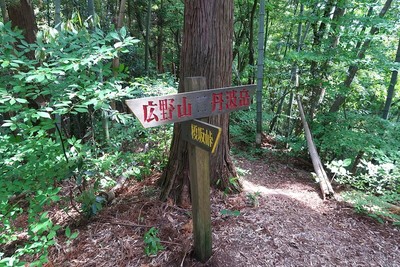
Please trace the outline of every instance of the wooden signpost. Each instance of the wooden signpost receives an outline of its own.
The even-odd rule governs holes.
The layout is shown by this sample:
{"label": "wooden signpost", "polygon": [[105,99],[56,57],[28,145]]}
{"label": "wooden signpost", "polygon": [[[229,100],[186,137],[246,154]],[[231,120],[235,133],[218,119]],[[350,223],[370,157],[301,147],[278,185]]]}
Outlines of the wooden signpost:
{"label": "wooden signpost", "polygon": [[202,262],[206,262],[210,258],[212,251],[211,216],[210,199],[210,153],[214,153],[218,144],[221,133],[221,128],[197,119],[248,108],[255,91],[255,85],[249,85],[206,90],[206,81],[204,77],[191,77],[185,79],[185,88],[188,92],[170,95],[127,100],[126,103],[145,128],[157,126],[169,123],[181,123],[182,137],[188,144],[191,197],[192,197],[192,209],[194,244],[194,253],[196,258]]}
{"label": "wooden signpost", "polygon": [[[251,98],[255,91],[255,85],[247,85],[243,86],[231,87],[197,91],[161,96],[127,100],[126,103],[145,128],[157,126],[170,123],[174,123],[186,121],[199,118],[203,118],[211,116],[248,108],[251,102]],[[197,79],[200,77],[192,77],[189,79]],[[187,91],[189,89],[185,87]]]}

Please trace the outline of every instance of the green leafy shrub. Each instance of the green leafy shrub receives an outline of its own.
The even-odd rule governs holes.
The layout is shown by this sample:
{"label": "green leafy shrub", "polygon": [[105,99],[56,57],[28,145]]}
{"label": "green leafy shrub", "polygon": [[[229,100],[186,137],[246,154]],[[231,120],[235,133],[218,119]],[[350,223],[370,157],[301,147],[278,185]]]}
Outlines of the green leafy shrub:
{"label": "green leafy shrub", "polygon": [[231,113],[230,118],[230,134],[233,142],[241,144],[246,145],[254,144],[255,140],[255,118],[254,113],[246,110],[242,110]]}
{"label": "green leafy shrub", "polygon": [[164,248],[161,244],[161,240],[157,237],[158,231],[159,230],[153,227],[152,227],[145,233],[144,238],[144,245],[145,243],[144,251],[147,256],[153,255],[157,255],[158,252],[162,250],[164,250]]}
{"label": "green leafy shrub", "polygon": [[363,158],[367,160],[374,160],[382,162],[387,160],[394,161],[400,159],[400,154],[399,149],[400,139],[399,124],[390,122],[373,115],[353,113],[349,112],[344,115],[339,113],[335,114],[322,115],[318,116],[312,126],[312,130],[316,144],[325,162],[329,162],[335,159],[353,159],[361,152],[363,152]]}
{"label": "green leafy shrub", "polygon": [[[111,60],[138,41],[128,36],[125,29],[107,34],[99,30],[90,32],[83,28],[60,32],[50,29],[37,33],[37,43],[29,44],[23,39],[21,32],[11,30],[10,23],[0,25],[0,199],[0,247],[5,247],[18,240],[22,236],[27,237],[12,252],[0,252],[0,265],[13,266],[23,266],[28,261],[32,266],[41,265],[47,261],[47,248],[54,244],[54,238],[59,227],[53,223],[46,210],[48,206],[60,201],[60,182],[65,179],[73,179],[81,192],[89,192],[93,185],[100,185],[106,176],[101,174],[109,162],[100,149],[102,140],[95,135],[98,122],[105,113],[107,118],[118,123],[123,122],[126,116],[111,108],[111,101],[133,96],[135,89],[120,80],[124,75],[124,69],[120,69],[117,78],[111,67]],[[84,193],[80,195],[83,210],[94,210],[90,193],[85,199]],[[84,120],[91,121],[86,129],[78,129]],[[25,217],[27,226],[18,226],[17,221]],[[56,128],[56,122],[63,127]],[[79,196],[78,191],[72,196]],[[97,212],[100,206],[95,206]]]}
{"label": "green leafy shrub", "polygon": [[393,213],[391,209],[393,204],[400,204],[400,193],[388,193],[382,196],[377,196],[373,194],[356,191],[352,191],[344,194],[344,199],[348,201],[353,204],[357,212],[366,214],[371,217],[377,220],[378,222],[383,223],[385,219],[392,221],[393,225],[400,226],[400,214]]}
{"label": "green leafy shrub", "polygon": [[[54,238],[59,226],[53,224],[51,217],[45,212],[48,207],[56,202],[68,211],[70,203],[76,203],[74,208],[87,216],[96,215],[104,205],[104,200],[99,196],[98,191],[113,186],[117,176],[133,177],[139,180],[164,166],[173,128],[168,126],[152,130],[144,129],[136,119],[112,108],[113,104],[120,105],[124,99],[144,96],[152,93],[152,88],[157,88],[159,94],[176,91],[176,84],[170,76],[160,76],[157,80],[143,79],[127,80],[129,71],[123,64],[117,71],[111,68],[112,59],[128,51],[138,41],[128,36],[124,28],[117,32],[104,33],[98,29],[92,32],[68,22],[61,33],[49,28],[39,33],[36,44],[25,43],[20,32],[11,30],[10,24],[0,24],[0,126],[0,233],[0,248],[16,244],[21,234],[26,237],[12,252],[0,253],[0,266],[22,266],[26,264],[41,265],[47,261],[47,248],[54,244]],[[60,187],[64,179],[76,182],[70,194],[61,198]],[[108,122],[110,139],[105,141],[104,121]],[[15,225],[23,216],[27,216],[27,227]],[[67,228],[65,235],[71,240],[77,237],[77,232],[73,233]],[[36,56],[30,57],[32,50]]]}
{"label": "green leafy shrub", "polygon": [[[399,145],[400,141],[399,124],[387,121],[375,116],[349,112],[345,114],[337,113],[317,116],[312,126],[315,144],[316,144],[323,162],[327,162],[327,166],[333,175],[334,180],[342,184],[348,184],[359,190],[367,191],[377,194],[383,194],[385,191],[394,192],[398,190],[400,182],[399,169],[396,164],[400,159]],[[307,148],[299,145],[305,142],[300,139],[290,145],[291,147],[298,148],[298,153]]]}

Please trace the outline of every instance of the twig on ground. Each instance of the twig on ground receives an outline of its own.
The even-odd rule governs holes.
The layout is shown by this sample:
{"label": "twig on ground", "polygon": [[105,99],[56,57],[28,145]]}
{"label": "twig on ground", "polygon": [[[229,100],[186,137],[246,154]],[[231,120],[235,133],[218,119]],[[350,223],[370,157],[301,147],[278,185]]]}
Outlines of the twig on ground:
{"label": "twig on ground", "polygon": [[116,225],[126,226],[133,227],[141,227],[146,228],[157,227],[154,225],[142,225],[133,223],[125,222],[108,222],[109,224]]}
{"label": "twig on ground", "polygon": [[174,242],[166,241],[161,240],[160,243],[170,244],[175,245],[183,246],[183,244],[178,243]]}

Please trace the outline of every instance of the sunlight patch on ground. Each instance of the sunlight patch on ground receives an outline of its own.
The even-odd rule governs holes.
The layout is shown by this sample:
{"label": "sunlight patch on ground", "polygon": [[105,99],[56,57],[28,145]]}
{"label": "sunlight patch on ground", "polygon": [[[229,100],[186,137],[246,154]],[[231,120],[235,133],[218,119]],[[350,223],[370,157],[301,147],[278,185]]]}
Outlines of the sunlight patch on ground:
{"label": "sunlight patch on ground", "polygon": [[310,198],[305,198],[305,193],[307,192],[296,192],[289,189],[271,189],[261,185],[256,184],[244,179],[241,180],[243,187],[244,192],[255,193],[259,192],[262,195],[266,196],[271,195],[283,195],[301,202],[302,203],[306,205],[310,208],[314,210],[318,210],[319,211],[321,209],[316,209],[316,204],[318,207],[318,205],[322,200],[318,198],[312,201],[316,203],[310,203]]}

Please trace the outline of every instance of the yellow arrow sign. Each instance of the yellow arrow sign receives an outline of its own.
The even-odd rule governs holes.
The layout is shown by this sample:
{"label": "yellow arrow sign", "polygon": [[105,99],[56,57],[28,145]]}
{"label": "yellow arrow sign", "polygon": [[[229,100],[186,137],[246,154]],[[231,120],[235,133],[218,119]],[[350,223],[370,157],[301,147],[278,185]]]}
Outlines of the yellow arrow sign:
{"label": "yellow arrow sign", "polygon": [[214,153],[220,138],[221,132],[221,128],[205,122],[198,120],[190,120],[192,121],[182,122],[182,138],[186,141],[207,151]]}

